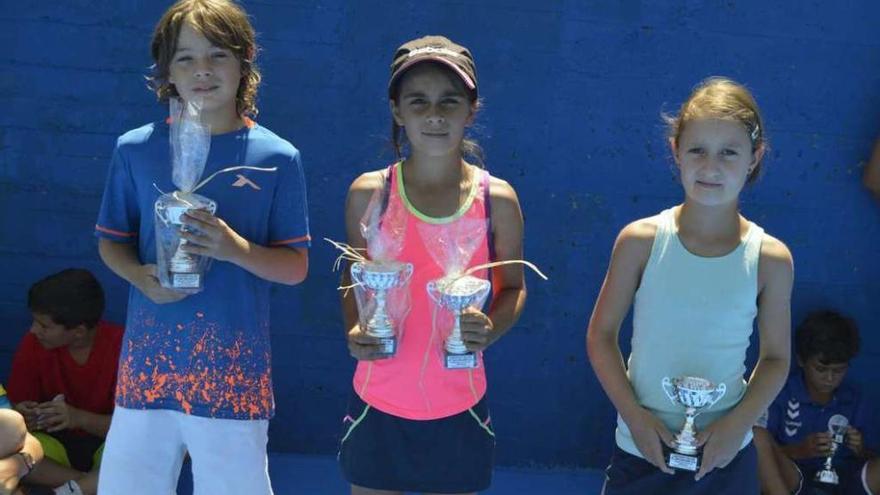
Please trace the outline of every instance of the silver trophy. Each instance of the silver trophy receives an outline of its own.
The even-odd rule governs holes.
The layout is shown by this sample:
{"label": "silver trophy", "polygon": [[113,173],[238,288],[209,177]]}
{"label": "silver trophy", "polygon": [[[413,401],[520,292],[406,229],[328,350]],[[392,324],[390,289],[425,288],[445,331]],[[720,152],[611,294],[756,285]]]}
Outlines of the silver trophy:
{"label": "silver trophy", "polygon": [[699,467],[699,450],[696,439],[697,432],[694,423],[695,417],[718,402],[726,394],[726,385],[722,383],[716,385],[708,380],[698,377],[685,376],[674,378],[664,377],[661,382],[664,392],[674,404],[679,404],[685,407],[686,419],[681,431],[675,435],[675,445],[666,462],[670,467],[692,471],[696,471]]}
{"label": "silver trophy", "polygon": [[396,353],[397,345],[397,337],[394,330],[395,326],[387,311],[387,297],[388,291],[406,284],[409,280],[413,271],[413,264],[393,261],[371,262],[356,262],[351,265],[351,275],[354,282],[373,291],[375,295],[375,308],[366,325],[365,334],[377,338],[380,346],[380,356],[392,356]]}
{"label": "silver trophy", "polygon": [[448,369],[468,369],[477,367],[477,358],[476,353],[468,350],[463,341],[461,335],[460,317],[463,310],[478,303],[484,299],[491,289],[490,281],[471,276],[465,276],[460,278],[446,277],[430,281],[427,285],[427,291],[432,300],[438,305],[452,312],[453,316],[453,329],[444,344],[444,366]]}
{"label": "silver trophy", "polygon": [[819,471],[814,475],[817,482],[834,485],[839,484],[839,477],[832,465],[832,459],[840,445],[844,443],[844,437],[849,425],[848,419],[844,416],[839,414],[835,414],[829,419],[828,426],[828,430],[832,437],[831,452],[826,459],[823,469]]}
{"label": "silver trophy", "polygon": [[184,232],[193,232],[197,230],[183,224],[183,217],[188,210],[203,210],[213,215],[216,211],[217,205],[213,200],[194,194],[185,194],[187,201],[180,200],[170,195],[163,195],[156,203],[156,213],[160,221],[156,223],[157,247],[157,260],[160,266],[160,280],[164,286],[186,293],[192,293],[200,291],[203,287],[204,282],[203,278],[207,263],[203,256],[185,252],[182,248],[188,242],[179,235]]}
{"label": "silver trophy", "polygon": [[[198,259],[195,255],[184,252],[181,248],[187,244],[186,239],[180,238],[177,248],[169,261],[170,272],[173,274],[190,274],[197,273],[198,269]],[[187,207],[175,206],[167,209],[169,219],[171,223],[177,226],[181,232],[185,232],[186,230],[182,223],[182,218],[187,210]]]}

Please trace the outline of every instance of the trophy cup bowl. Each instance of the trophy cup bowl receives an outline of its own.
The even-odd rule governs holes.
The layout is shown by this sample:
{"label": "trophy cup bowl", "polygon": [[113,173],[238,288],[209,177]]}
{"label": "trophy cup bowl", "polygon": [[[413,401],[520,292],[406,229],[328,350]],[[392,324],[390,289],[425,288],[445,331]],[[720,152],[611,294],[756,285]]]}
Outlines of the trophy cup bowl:
{"label": "trophy cup bowl", "polygon": [[477,364],[476,353],[468,351],[461,337],[460,317],[463,310],[478,303],[489,293],[491,286],[490,281],[471,276],[462,277],[446,277],[428,282],[427,287],[428,294],[436,304],[452,312],[453,316],[453,327],[452,331],[444,343],[445,354],[444,359],[444,366],[449,369],[474,368]]}
{"label": "trophy cup bowl", "polygon": [[379,340],[382,355],[390,356],[395,354],[397,341],[394,329],[394,325],[386,310],[388,291],[407,283],[413,272],[413,264],[394,261],[370,262],[356,262],[351,265],[351,275],[353,280],[374,292],[376,304],[375,309],[366,325],[366,334]]}
{"label": "trophy cup bowl", "polygon": [[[726,385],[722,383],[716,386],[708,380],[699,377],[683,376],[683,377],[671,378],[665,377],[662,382],[663,387],[672,402],[680,404],[688,408],[699,410],[706,407],[710,407],[726,393]],[[670,396],[670,390],[675,392]]]}
{"label": "trophy cup bowl", "polygon": [[828,426],[828,430],[832,438],[831,451],[825,461],[824,468],[816,472],[815,480],[821,483],[833,485],[839,484],[839,477],[832,464],[833,457],[841,444],[844,443],[844,437],[849,425],[848,419],[844,416],[839,414],[835,414],[829,419]]}
{"label": "trophy cup bowl", "polygon": [[674,378],[664,377],[661,382],[662,388],[671,402],[685,407],[685,422],[680,432],[675,435],[675,446],[669,456],[668,463],[670,467],[695,471],[699,468],[698,448],[696,438],[697,433],[694,423],[694,418],[703,411],[711,407],[721,399],[726,393],[726,384],[720,382],[717,386],[710,381],[703,378],[690,376],[683,376]]}

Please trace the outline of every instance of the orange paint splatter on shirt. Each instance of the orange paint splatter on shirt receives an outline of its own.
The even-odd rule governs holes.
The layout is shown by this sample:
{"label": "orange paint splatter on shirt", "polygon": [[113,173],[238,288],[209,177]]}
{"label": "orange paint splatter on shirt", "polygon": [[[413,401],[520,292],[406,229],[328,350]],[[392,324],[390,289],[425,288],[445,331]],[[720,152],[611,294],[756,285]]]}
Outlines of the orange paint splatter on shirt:
{"label": "orange paint splatter on shirt", "polygon": [[120,367],[116,402],[124,407],[141,408],[151,403],[155,407],[178,409],[187,414],[242,419],[264,419],[270,417],[274,408],[270,377],[268,343],[255,347],[253,336],[240,333],[231,338],[229,332],[222,333],[213,326],[200,321],[187,325],[182,333],[177,331],[178,325],[171,324],[165,332],[158,329],[141,335],[137,341],[129,340]]}

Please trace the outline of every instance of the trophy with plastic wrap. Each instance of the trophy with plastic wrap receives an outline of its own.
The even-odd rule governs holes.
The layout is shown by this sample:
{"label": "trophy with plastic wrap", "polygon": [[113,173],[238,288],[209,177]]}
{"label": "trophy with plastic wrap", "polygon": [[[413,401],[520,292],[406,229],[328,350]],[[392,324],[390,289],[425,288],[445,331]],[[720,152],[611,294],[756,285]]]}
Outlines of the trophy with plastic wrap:
{"label": "trophy with plastic wrap", "polygon": [[197,231],[183,224],[183,217],[187,211],[202,210],[214,215],[218,204],[209,198],[193,193],[162,194],[154,205],[156,218],[155,226],[157,245],[157,262],[160,282],[164,287],[171,288],[179,292],[192,294],[201,291],[204,287],[204,276],[211,258],[186,252],[182,249],[188,242],[180,235],[184,232],[193,232]]}
{"label": "trophy with plastic wrap", "polygon": [[830,454],[826,458],[824,467],[815,473],[815,481],[826,484],[835,485],[839,485],[839,477],[832,465],[833,458],[840,445],[844,443],[844,437],[849,426],[849,421],[844,415],[836,414],[829,419],[828,428],[832,441]]}
{"label": "trophy with plastic wrap", "polygon": [[397,335],[395,331],[395,323],[389,315],[387,308],[389,290],[405,285],[409,280],[413,271],[413,264],[394,261],[383,261],[379,262],[367,261],[362,261],[351,264],[351,273],[352,279],[355,283],[371,292],[375,303],[374,308],[366,324],[365,334],[377,339],[381,348],[380,352],[381,356],[391,356],[396,353],[397,345]]}
{"label": "trophy with plastic wrap", "polygon": [[703,378],[687,376],[672,378],[664,377],[661,382],[662,387],[668,398],[675,404],[685,407],[685,422],[680,432],[675,435],[674,441],[675,445],[667,458],[667,465],[673,468],[691,471],[698,471],[700,462],[699,449],[696,438],[697,433],[694,423],[695,417],[718,402],[726,394],[726,386],[723,382],[717,385]]}
{"label": "trophy with plastic wrap", "polygon": [[444,366],[448,369],[464,369],[475,368],[478,363],[476,353],[468,350],[462,339],[460,322],[462,311],[471,306],[482,305],[491,288],[490,281],[467,275],[462,277],[446,277],[430,281],[427,285],[428,294],[437,305],[450,311],[453,316],[453,326],[451,332],[444,343]]}

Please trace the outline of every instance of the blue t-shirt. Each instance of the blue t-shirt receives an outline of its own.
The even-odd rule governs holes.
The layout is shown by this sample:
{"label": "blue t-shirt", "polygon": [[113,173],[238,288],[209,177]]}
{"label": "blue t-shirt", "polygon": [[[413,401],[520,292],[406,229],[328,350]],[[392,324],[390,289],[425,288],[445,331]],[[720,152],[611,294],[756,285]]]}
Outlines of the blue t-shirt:
{"label": "blue t-shirt", "polygon": [[[130,288],[125,332],[120,358],[116,400],[118,406],[135,409],[170,409],[204,417],[238,419],[269,419],[274,413],[270,359],[269,283],[232,263],[214,260],[204,279],[205,290],[175,303],[156,305],[135,288]],[[196,192],[217,202],[216,215],[244,238],[262,246],[306,247],[309,243],[305,184],[298,150],[269,130],[251,122],[240,130],[213,136],[203,178],[221,169],[236,166],[277,167],[277,172],[238,170],[217,176]],[[173,192],[168,124],[158,122],[130,131],[119,138],[112,157],[95,235],[117,242],[136,243],[141,263],[156,263],[156,254],[153,207],[161,191]]]}
{"label": "blue t-shirt", "polygon": [[[769,408],[766,428],[780,445],[786,445],[799,443],[812,433],[828,431],[828,421],[834,414],[840,414],[846,417],[852,426],[859,430],[863,435],[865,447],[870,448],[869,441],[873,442],[872,431],[866,431],[870,426],[866,406],[859,388],[845,379],[834,393],[832,400],[823,406],[814,403],[810,397],[805,384],[802,371],[798,370],[792,373],[781,391]],[[857,460],[852,452],[845,444],[840,446],[835,456],[835,463],[853,461]],[[798,465],[806,469],[816,469],[824,465],[825,457],[797,460]]]}

